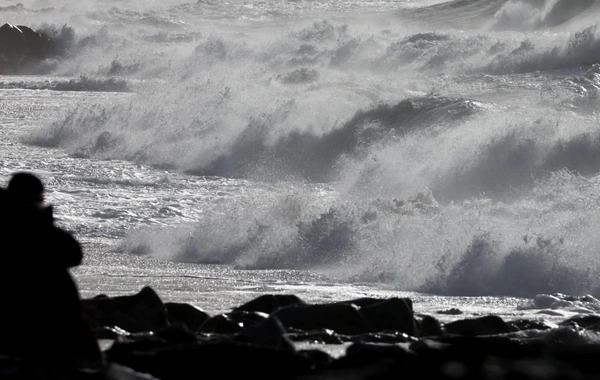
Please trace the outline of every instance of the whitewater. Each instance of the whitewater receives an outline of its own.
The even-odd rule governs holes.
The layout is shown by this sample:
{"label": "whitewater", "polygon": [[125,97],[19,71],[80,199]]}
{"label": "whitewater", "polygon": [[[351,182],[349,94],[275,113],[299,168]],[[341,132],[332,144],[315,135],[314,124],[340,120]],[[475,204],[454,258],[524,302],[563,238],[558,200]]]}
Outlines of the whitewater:
{"label": "whitewater", "polygon": [[[52,35],[65,53],[27,68],[21,75],[0,75],[0,182],[4,186],[14,171],[32,171],[43,179],[59,225],[73,232],[85,248],[84,264],[72,270],[82,296],[133,294],[149,284],[166,301],[189,302],[212,314],[225,312],[262,294],[295,294],[309,303],[365,297],[410,296],[417,313],[430,314],[443,321],[480,315],[559,321],[574,314],[600,312],[600,294],[600,133],[598,129],[600,105],[600,0],[415,0],[175,1],[116,1],[4,0],[0,2],[0,24],[26,25]],[[438,313],[453,308],[465,314]]]}

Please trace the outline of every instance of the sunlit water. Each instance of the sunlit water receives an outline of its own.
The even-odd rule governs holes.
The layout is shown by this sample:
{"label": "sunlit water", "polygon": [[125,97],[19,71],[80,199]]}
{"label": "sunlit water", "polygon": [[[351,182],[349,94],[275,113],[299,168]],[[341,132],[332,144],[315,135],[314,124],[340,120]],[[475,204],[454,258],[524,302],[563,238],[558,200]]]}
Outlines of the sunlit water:
{"label": "sunlit water", "polygon": [[[91,2],[28,1],[19,6],[10,1],[1,2],[3,21],[51,30],[69,53],[31,69],[32,75],[0,77],[0,177],[6,181],[14,171],[27,170],[41,175],[60,225],[74,232],[85,248],[85,263],[73,271],[83,296],[131,294],[150,284],[165,301],[191,302],[211,313],[222,312],[264,293],[293,293],[312,303],[363,297],[410,296],[418,313],[429,313],[443,320],[493,313],[510,318],[541,318],[557,321],[575,313],[595,313],[600,303],[573,304],[554,310],[522,307],[537,293],[600,294],[598,251],[600,244],[600,136],[597,131],[600,78],[600,33],[596,30],[598,2],[476,0],[424,7],[440,1],[385,1],[209,2],[119,2],[106,6]],[[456,317],[436,312],[455,307],[467,313]],[[130,92],[110,92],[127,86]]]}

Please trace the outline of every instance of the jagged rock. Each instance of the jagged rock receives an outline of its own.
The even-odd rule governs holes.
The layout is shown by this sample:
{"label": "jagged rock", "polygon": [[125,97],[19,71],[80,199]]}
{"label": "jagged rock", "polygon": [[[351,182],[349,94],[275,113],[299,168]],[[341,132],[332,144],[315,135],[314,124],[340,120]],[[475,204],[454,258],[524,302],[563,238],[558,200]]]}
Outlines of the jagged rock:
{"label": "jagged rock", "polygon": [[564,321],[560,323],[560,326],[574,326],[596,331],[600,331],[600,316],[596,315],[578,315]]}
{"label": "jagged rock", "polygon": [[417,335],[417,327],[412,308],[412,301],[407,298],[396,298],[382,299],[365,297],[356,299],[318,305],[309,305],[302,303],[293,303],[288,306],[277,309],[271,314],[278,317],[286,327],[296,328],[306,331],[322,329],[330,329],[340,334],[353,335],[384,331],[396,331],[413,335]]}
{"label": "jagged rock", "polygon": [[239,379],[246,378],[251,379],[272,380],[290,379],[313,372],[315,368],[314,355],[308,355],[302,352],[275,349],[270,347],[258,346],[236,342],[224,342],[193,343],[156,347],[148,350],[130,349],[122,344],[116,344],[107,351],[107,355],[110,360],[143,373],[148,373],[162,380],[195,380],[212,376],[217,376],[224,379]]}
{"label": "jagged rock", "polygon": [[444,325],[445,333],[469,336],[492,335],[508,333],[514,331],[504,320],[497,316],[487,316],[479,318],[460,320],[448,323]]}
{"label": "jagged rock", "polygon": [[220,314],[214,316],[210,318],[198,328],[197,332],[208,333],[229,334],[236,333],[240,332],[243,328],[241,323],[232,319],[229,315],[225,314]]}
{"label": "jagged rock", "polygon": [[509,325],[515,330],[523,331],[524,330],[547,330],[555,327],[554,325],[544,321],[528,320],[522,319],[511,321],[510,320]]}
{"label": "jagged rock", "polygon": [[114,326],[100,326],[95,329],[95,335],[97,339],[112,339],[110,340],[122,339],[130,336],[132,334],[118,327]]}
{"label": "jagged rock", "polygon": [[0,74],[8,74],[15,73],[27,65],[41,60],[51,55],[54,48],[54,43],[49,37],[26,26],[21,25],[17,26],[6,23],[0,27]]}
{"label": "jagged rock", "polygon": [[[412,303],[399,298],[382,299],[368,298],[316,305],[293,302],[270,313],[239,309],[207,319],[195,332],[173,315],[174,324],[168,325],[167,308],[151,288],[145,288],[133,296],[110,297],[103,295],[83,301],[100,339],[111,339],[112,345],[104,350],[110,367],[125,366],[106,380],[146,379],[177,380],[197,379],[215,374],[224,378],[257,378],[269,380],[350,380],[402,378],[499,380],[552,378],[569,380],[600,379],[600,372],[594,359],[600,355],[600,344],[596,344],[595,331],[600,327],[600,317],[593,315],[580,315],[556,324],[535,320],[518,320],[507,322],[496,316],[459,320],[441,325],[437,319],[428,315],[413,315]],[[18,370],[19,361],[0,356],[0,371]],[[195,314],[198,310],[189,309],[179,304],[170,304],[169,309]],[[331,354],[317,348],[319,344],[338,345]],[[300,350],[293,342],[310,343],[316,349]],[[154,329],[131,333],[136,327],[151,325]],[[414,322],[414,336],[400,330],[411,328]],[[271,308],[278,304],[270,301]]]}
{"label": "jagged rock", "polygon": [[156,331],[161,330],[169,326],[166,308],[162,301],[155,291],[149,287],[145,287],[138,293],[133,295],[112,297],[105,296],[82,300],[83,311],[87,316],[93,328],[97,329],[103,326],[115,326],[128,332],[132,333],[148,331]]}
{"label": "jagged rock", "polygon": [[210,318],[210,315],[202,310],[190,304],[182,303],[169,302],[165,304],[169,322],[172,325],[179,323],[184,325],[192,331],[198,330],[202,324]]}
{"label": "jagged rock", "polygon": [[417,327],[418,332],[417,336],[422,337],[434,336],[438,336],[443,334],[443,330],[440,321],[432,316],[426,315],[418,315],[420,316],[415,316],[415,320]]}
{"label": "jagged rock", "polygon": [[330,329],[338,333],[352,335],[371,332],[370,324],[360,312],[360,308],[353,304],[342,303],[332,304],[305,305],[295,304],[280,308],[273,313],[286,327],[292,327],[307,331],[319,329]]}
{"label": "jagged rock", "polygon": [[355,379],[359,380],[366,379],[422,378],[428,378],[421,376],[421,372],[413,362],[419,358],[404,346],[393,344],[388,344],[366,343],[358,342],[353,344],[346,349],[346,354],[333,362],[321,370],[317,375],[303,377],[302,380],[333,379]]}
{"label": "jagged rock", "polygon": [[450,315],[460,315],[464,313],[460,310],[456,308],[450,308],[452,309],[438,311],[437,313],[439,314]]}
{"label": "jagged rock", "polygon": [[413,336],[417,334],[417,328],[413,313],[412,302],[409,298],[393,298],[381,300],[366,305],[360,308],[360,312],[370,323],[372,332],[391,330],[402,332]]}
{"label": "jagged rock", "polygon": [[234,311],[227,314],[229,318],[237,323],[239,323],[242,328],[247,328],[264,323],[269,317],[269,314],[258,311],[241,311],[237,310],[239,311]]}
{"label": "jagged rock", "polygon": [[269,347],[286,351],[294,351],[295,349],[293,343],[289,338],[285,336],[286,332],[285,328],[276,317],[270,317],[260,323],[256,323],[247,328],[243,329],[238,335],[238,339],[257,346]]}
{"label": "jagged rock", "polygon": [[256,311],[269,314],[282,307],[294,304],[307,304],[295,295],[279,295],[267,294],[258,297],[234,309],[234,311]]}
{"label": "jagged rock", "polygon": [[144,373],[137,372],[132,369],[125,366],[114,363],[110,363],[104,374],[105,379],[101,380],[160,380],[148,374]]}
{"label": "jagged rock", "polygon": [[403,343],[408,343],[413,342],[418,339],[405,333],[402,333],[398,331],[382,331],[375,333],[363,334],[351,337],[351,341],[355,342],[370,343],[384,343],[388,344]]}
{"label": "jagged rock", "polygon": [[347,337],[342,336],[338,334],[334,331],[329,329],[317,329],[319,330],[304,331],[294,332],[287,335],[290,340],[297,342],[311,342],[317,344],[341,344],[351,339]]}

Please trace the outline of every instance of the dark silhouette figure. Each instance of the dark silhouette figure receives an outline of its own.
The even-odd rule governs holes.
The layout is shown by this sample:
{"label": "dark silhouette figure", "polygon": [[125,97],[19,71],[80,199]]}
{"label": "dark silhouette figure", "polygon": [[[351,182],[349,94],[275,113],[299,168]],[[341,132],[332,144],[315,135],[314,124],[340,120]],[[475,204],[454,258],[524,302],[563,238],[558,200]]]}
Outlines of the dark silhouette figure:
{"label": "dark silhouette figure", "polygon": [[0,258],[0,300],[2,307],[0,314],[0,354],[18,358],[20,362],[18,375],[23,378],[64,379],[80,378],[82,368],[97,367],[102,361],[102,354],[82,311],[78,288],[68,269],[80,264],[82,260],[82,248],[70,233],[54,225],[52,206],[44,205],[44,187],[39,178],[29,173],[20,172],[12,176],[6,190],[0,192],[0,232],[2,239]]}

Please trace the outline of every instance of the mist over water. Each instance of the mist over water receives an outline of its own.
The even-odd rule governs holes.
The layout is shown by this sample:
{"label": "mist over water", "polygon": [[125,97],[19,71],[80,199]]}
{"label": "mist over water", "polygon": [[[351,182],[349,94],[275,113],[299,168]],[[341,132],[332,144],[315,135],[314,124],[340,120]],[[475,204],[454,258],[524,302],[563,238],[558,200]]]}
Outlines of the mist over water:
{"label": "mist over water", "polygon": [[24,137],[26,143],[63,149],[73,156],[107,160],[125,160],[197,176],[240,178],[270,189],[264,196],[242,197],[209,205],[197,222],[183,227],[143,229],[130,234],[118,246],[119,251],[177,261],[226,264],[246,269],[307,269],[324,271],[348,281],[389,283],[400,289],[455,295],[530,295],[543,292],[600,294],[598,257],[600,217],[600,135],[598,131],[598,91],[600,87],[600,59],[599,2],[590,0],[476,0],[445,2],[350,1],[252,2],[115,2],[109,7],[92,2],[68,3],[33,1],[2,12],[15,15],[15,24],[30,24],[52,30],[65,45],[64,55],[37,68],[47,75],[77,77],[89,90],[103,82],[109,91],[118,91],[115,83],[126,84],[130,94],[92,105],[82,105]]}

